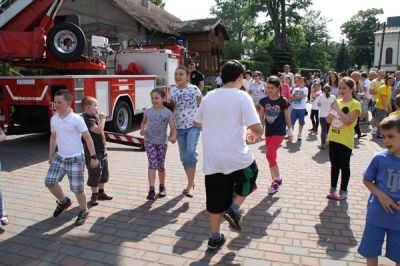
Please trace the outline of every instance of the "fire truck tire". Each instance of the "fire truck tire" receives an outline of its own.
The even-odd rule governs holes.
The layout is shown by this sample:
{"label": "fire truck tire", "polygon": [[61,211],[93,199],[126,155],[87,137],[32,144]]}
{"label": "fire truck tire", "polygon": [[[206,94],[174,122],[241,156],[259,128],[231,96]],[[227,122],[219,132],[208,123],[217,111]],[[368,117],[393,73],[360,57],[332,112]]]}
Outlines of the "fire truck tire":
{"label": "fire truck tire", "polygon": [[69,22],[56,23],[49,31],[46,40],[47,48],[51,53],[57,60],[66,62],[75,61],[79,59],[84,51],[85,43],[86,38],[81,28],[74,24]]}
{"label": "fire truck tire", "polygon": [[124,101],[119,101],[116,106],[114,111],[112,125],[113,123],[113,128],[114,132],[124,134],[128,133],[131,126],[132,120],[133,117],[132,112],[128,103]]}

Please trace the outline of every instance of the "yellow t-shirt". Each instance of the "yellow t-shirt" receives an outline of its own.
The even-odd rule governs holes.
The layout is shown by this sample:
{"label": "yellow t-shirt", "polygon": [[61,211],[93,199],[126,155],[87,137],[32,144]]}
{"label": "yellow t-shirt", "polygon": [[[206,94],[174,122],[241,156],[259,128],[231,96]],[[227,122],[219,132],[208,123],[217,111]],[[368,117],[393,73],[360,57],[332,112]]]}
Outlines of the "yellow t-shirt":
{"label": "yellow t-shirt", "polygon": [[[344,124],[341,120],[338,114],[334,114],[334,117],[331,123],[330,128],[328,134],[327,141],[332,141],[347,146],[351,151],[354,147],[354,128],[357,122],[357,118],[349,125]],[[337,102],[340,108],[345,114],[349,114],[354,111],[358,111],[359,116],[361,113],[361,105],[357,100],[353,99],[348,102],[343,102],[342,99],[338,99]]]}
{"label": "yellow t-shirt", "polygon": [[383,85],[379,87],[378,92],[376,95],[376,102],[375,107],[378,109],[385,109],[385,108],[381,99],[383,95],[387,104],[390,104],[391,92],[391,87],[386,85]]}
{"label": "yellow t-shirt", "polygon": [[397,110],[389,114],[389,116],[398,115],[400,115],[400,110]]}
{"label": "yellow t-shirt", "polygon": [[[374,79],[371,83],[370,88],[371,89],[369,90],[374,89],[378,90],[381,85],[382,87],[382,80]],[[371,94],[371,100],[375,102],[376,102],[377,98],[377,94]]]}

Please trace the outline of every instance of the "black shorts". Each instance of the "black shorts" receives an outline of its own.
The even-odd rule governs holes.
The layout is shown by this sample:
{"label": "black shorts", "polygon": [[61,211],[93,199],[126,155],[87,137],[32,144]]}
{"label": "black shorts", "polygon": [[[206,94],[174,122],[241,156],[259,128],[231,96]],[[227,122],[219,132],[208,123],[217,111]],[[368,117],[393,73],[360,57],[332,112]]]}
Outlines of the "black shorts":
{"label": "black shorts", "polygon": [[87,185],[91,187],[96,187],[101,183],[107,183],[109,178],[108,158],[106,153],[97,153],[96,155],[99,161],[99,164],[97,168],[92,169],[90,166],[90,158],[91,157],[85,156],[86,165],[88,170],[88,178]]}
{"label": "black shorts", "polygon": [[258,174],[258,168],[255,160],[251,165],[245,168],[231,173],[227,175],[220,173],[205,176],[206,198],[206,203],[207,211],[214,213],[221,213],[225,211],[229,208],[233,201],[234,193],[242,196],[246,196],[253,192],[257,188],[256,181]]}

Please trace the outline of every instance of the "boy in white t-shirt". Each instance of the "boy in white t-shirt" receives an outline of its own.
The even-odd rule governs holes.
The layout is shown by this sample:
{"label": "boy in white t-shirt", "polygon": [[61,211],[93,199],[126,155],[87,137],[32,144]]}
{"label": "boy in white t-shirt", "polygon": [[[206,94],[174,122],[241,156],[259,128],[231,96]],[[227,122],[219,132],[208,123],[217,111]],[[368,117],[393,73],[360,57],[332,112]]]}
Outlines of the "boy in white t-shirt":
{"label": "boy in white t-shirt", "polygon": [[80,115],[74,113],[71,107],[73,97],[68,90],[63,89],[57,91],[54,98],[54,105],[56,112],[51,119],[51,133],[49,149],[49,162],[50,166],[45,179],[45,184],[53,195],[57,198],[57,206],[53,214],[54,218],[58,216],[72,204],[71,199],[65,196],[62,189],[58,184],[63,178],[67,174],[70,184],[71,191],[74,192],[79,203],[80,211],[74,225],[80,225],[84,224],[89,213],[86,204],[86,196],[84,190],[84,169],[85,163],[83,145],[81,139],[82,136],[87,144],[88,149],[90,153],[90,166],[95,169],[99,163],[97,158],[93,142],[87,127],[83,119]]}
{"label": "boy in white t-shirt", "polygon": [[228,62],[221,68],[221,75],[224,86],[208,93],[203,99],[196,113],[194,120],[197,124],[202,125],[203,154],[203,161],[206,189],[206,204],[209,215],[211,234],[208,244],[208,249],[216,249],[223,245],[226,240],[224,235],[220,233],[220,221],[221,215],[229,222],[230,226],[237,230],[241,230],[240,222],[243,214],[239,209],[246,197],[256,189],[256,179],[259,172],[254,158],[246,144],[245,134],[247,130],[247,139],[253,142],[261,137],[263,129],[251,97],[246,93],[238,89],[242,86],[244,69],[240,62],[233,60]]}

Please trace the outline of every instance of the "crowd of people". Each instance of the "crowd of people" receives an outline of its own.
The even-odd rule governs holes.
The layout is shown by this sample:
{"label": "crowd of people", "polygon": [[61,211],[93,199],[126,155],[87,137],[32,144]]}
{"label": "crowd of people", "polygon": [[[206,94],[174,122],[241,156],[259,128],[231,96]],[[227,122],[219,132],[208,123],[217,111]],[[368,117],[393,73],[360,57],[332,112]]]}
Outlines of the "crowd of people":
{"label": "crowd of people", "polygon": [[[272,195],[278,192],[284,181],[278,166],[277,152],[285,138],[289,141],[303,141],[305,118],[309,113],[312,125],[308,132],[316,135],[320,129],[320,149],[328,149],[331,166],[331,180],[326,197],[330,200],[347,200],[350,175],[350,163],[355,133],[359,139],[364,136],[360,129],[360,124],[371,126],[376,138],[382,138],[387,149],[375,155],[364,174],[364,184],[372,192],[368,204],[366,228],[358,251],[372,264],[376,263],[386,233],[387,237],[386,256],[400,265],[400,136],[400,71],[395,72],[395,77],[387,75],[384,70],[364,72],[352,72],[350,76],[343,73],[330,72],[326,75],[316,74],[307,78],[291,73],[289,64],[284,66],[284,71],[277,76],[271,76],[264,80],[260,71],[246,70],[238,61],[230,60],[221,68],[219,88],[208,92],[203,98],[204,77],[191,67],[177,67],[175,74],[175,85],[167,94],[161,89],[154,89],[150,94],[152,105],[144,113],[139,132],[144,137],[148,164],[149,191],[146,200],[165,197],[167,193],[165,162],[169,142],[178,144],[181,163],[186,174],[187,184],[183,189],[182,195],[190,198],[194,197],[195,176],[198,159],[197,146],[201,135],[203,148],[203,172],[205,176],[206,206],[209,216],[211,234],[208,243],[209,249],[217,249],[225,243],[226,239],[220,232],[220,218],[227,220],[232,228],[240,231],[243,212],[240,207],[245,200],[257,187],[256,181],[259,171],[254,157],[247,145],[261,140],[264,132],[266,148],[266,159],[270,168],[271,184],[267,193]],[[71,199],[66,196],[59,185],[64,176],[68,176],[71,191],[76,195],[80,209],[75,225],[83,225],[88,216],[90,206],[97,206],[99,200],[113,200],[104,190],[109,178],[108,160],[104,134],[105,115],[100,112],[96,98],[86,96],[82,101],[83,114],[79,115],[73,112],[71,105],[73,98],[68,90],[60,90],[55,93],[54,105],[56,112],[51,119],[51,132],[49,152],[49,168],[45,178],[45,185],[58,201],[53,216],[57,217],[72,204]],[[85,164],[88,171],[87,185],[91,188],[91,199],[87,202],[84,190],[84,174]],[[0,195],[1,221],[3,225],[8,223]],[[156,174],[158,173],[159,191],[155,191]],[[341,175],[340,189],[336,188]],[[308,111],[308,101],[312,107]]]}

